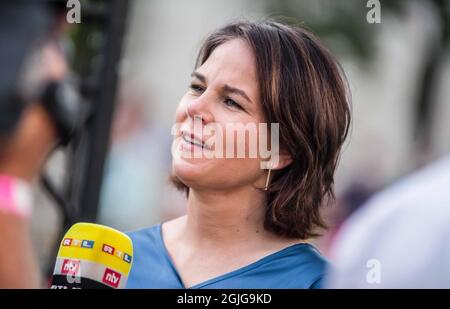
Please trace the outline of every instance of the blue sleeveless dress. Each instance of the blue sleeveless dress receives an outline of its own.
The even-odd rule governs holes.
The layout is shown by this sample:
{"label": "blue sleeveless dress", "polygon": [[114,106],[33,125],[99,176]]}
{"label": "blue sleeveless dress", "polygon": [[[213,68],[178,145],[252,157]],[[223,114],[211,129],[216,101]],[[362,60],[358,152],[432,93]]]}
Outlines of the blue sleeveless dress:
{"label": "blue sleeveless dress", "polygon": [[[324,278],[327,267],[327,262],[320,254],[316,248],[309,244],[295,244],[264,257],[257,261],[246,266],[190,287],[192,289],[258,289],[321,288],[324,282]],[[177,289],[185,288],[163,242],[160,224],[148,228],[128,233],[133,242],[134,254],[132,268],[125,288],[144,288]]]}

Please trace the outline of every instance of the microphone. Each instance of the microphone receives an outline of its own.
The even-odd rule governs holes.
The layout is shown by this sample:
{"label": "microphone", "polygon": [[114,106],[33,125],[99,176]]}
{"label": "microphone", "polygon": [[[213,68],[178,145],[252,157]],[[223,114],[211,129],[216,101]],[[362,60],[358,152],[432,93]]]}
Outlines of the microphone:
{"label": "microphone", "polygon": [[50,288],[53,289],[118,289],[125,288],[128,276],[132,265],[133,247],[131,239],[125,234],[109,227],[101,225],[89,223],[77,223],[70,228],[61,242],[57,257]]}

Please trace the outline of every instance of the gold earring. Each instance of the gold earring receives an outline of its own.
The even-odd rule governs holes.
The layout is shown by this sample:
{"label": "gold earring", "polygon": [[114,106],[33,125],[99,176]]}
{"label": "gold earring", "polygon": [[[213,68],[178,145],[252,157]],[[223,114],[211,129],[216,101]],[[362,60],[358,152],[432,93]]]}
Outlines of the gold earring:
{"label": "gold earring", "polygon": [[268,173],[265,186],[264,189],[264,191],[267,191],[268,189],[268,187],[270,179],[271,171],[273,169],[268,169]]}

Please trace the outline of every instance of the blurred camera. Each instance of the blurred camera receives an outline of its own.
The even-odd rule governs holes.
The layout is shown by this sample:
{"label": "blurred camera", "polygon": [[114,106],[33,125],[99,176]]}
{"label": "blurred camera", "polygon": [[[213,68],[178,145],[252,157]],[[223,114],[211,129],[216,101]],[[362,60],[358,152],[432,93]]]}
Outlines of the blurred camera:
{"label": "blurred camera", "polygon": [[12,132],[27,104],[39,102],[44,105],[52,118],[58,130],[62,143],[66,144],[81,124],[82,110],[80,98],[73,82],[67,79],[53,80],[46,78],[43,57],[45,46],[51,44],[58,46],[55,31],[58,21],[65,9],[65,2],[58,0],[36,1],[34,2],[20,0],[0,4],[0,61],[2,72],[0,76],[0,135],[7,135]]}

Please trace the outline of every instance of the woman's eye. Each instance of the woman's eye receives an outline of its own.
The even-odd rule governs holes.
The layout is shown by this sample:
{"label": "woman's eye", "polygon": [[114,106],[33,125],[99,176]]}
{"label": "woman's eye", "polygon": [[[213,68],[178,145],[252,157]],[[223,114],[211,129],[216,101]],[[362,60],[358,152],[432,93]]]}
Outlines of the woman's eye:
{"label": "woman's eye", "polygon": [[237,103],[233,100],[229,98],[226,98],[224,101],[225,105],[227,105],[229,107],[236,108],[242,110],[242,107]]}
{"label": "woman's eye", "polygon": [[204,88],[203,87],[198,85],[192,84],[191,86],[190,84],[190,89],[195,93],[196,93],[200,94],[204,92]]}

